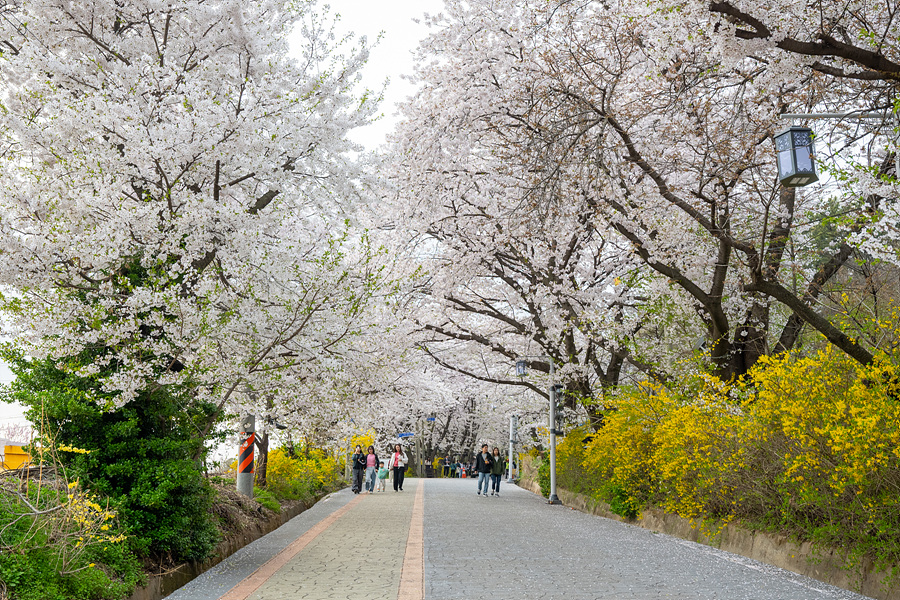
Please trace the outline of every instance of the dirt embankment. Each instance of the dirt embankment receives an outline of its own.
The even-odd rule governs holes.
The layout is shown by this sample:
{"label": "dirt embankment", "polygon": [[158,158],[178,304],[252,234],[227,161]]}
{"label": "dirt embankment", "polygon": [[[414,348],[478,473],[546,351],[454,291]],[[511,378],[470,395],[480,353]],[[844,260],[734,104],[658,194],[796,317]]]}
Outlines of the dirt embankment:
{"label": "dirt embankment", "polygon": [[218,518],[222,539],[211,557],[203,561],[167,565],[161,564],[152,565],[149,570],[151,574],[147,585],[135,591],[127,600],[160,600],[173,592],[248,544],[273,531],[314,504],[327,493],[323,492],[308,501],[294,501],[282,504],[280,513],[275,513],[254,500],[240,494],[231,486],[213,484],[216,493],[212,511]]}

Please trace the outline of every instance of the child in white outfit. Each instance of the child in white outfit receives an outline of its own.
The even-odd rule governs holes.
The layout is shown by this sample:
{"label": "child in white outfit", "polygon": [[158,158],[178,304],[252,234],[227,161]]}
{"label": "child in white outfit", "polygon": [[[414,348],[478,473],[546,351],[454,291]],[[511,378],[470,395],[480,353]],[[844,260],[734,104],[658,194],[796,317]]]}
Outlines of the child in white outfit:
{"label": "child in white outfit", "polygon": [[377,473],[376,484],[376,491],[384,492],[386,487],[386,481],[389,474],[389,470],[385,466],[383,460],[379,464],[379,468]]}

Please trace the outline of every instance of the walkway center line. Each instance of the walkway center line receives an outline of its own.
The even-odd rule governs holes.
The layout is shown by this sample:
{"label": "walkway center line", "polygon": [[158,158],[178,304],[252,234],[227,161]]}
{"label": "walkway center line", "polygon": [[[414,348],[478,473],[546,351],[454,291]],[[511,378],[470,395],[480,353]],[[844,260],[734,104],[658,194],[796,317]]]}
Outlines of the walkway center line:
{"label": "walkway center line", "polygon": [[363,496],[359,495],[308,530],[264,564],[222,596],[219,600],[244,600],[264,583],[311,542],[354,506],[362,500]]}
{"label": "walkway center line", "polygon": [[410,526],[405,554],[401,573],[398,600],[422,600],[424,595],[424,480],[419,477],[412,512]]}

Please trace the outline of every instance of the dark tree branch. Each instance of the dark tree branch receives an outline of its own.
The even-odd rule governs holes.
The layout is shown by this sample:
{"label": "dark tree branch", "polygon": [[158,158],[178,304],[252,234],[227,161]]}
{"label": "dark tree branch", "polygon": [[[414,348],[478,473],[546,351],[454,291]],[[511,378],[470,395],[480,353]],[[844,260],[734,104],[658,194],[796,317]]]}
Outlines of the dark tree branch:
{"label": "dark tree branch", "polygon": [[[825,33],[818,33],[816,42],[806,42],[786,37],[775,43],[776,47],[795,54],[810,56],[820,56],[840,58],[856,64],[870,72],[869,80],[887,80],[900,81],[900,64],[890,60],[880,53],[843,42]],[[735,35],[742,39],[766,39],[772,36],[771,30],[762,22],[748,13],[742,11],[727,1],[711,1],[709,7],[711,12],[725,15],[753,29],[737,29]],[[856,80],[864,77],[855,76]],[[814,65],[814,69],[822,71]]]}

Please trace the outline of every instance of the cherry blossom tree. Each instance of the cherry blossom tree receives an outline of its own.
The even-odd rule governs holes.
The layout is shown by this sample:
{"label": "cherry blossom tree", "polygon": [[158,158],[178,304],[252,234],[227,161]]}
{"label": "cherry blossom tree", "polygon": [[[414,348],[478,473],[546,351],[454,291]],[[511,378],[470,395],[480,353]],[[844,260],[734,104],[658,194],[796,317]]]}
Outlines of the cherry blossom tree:
{"label": "cherry blossom tree", "polygon": [[[759,43],[749,52],[731,52],[707,5],[693,2],[684,14],[675,3],[549,3],[449,2],[445,14],[433,20],[435,32],[421,48],[419,78],[423,89],[405,110],[407,120],[398,131],[395,157],[402,218],[420,239],[418,250],[433,267],[419,323],[431,335],[422,345],[440,364],[475,377],[514,385],[500,374],[513,356],[547,353],[570,381],[583,377],[591,360],[572,359],[591,347],[605,349],[611,367],[617,357],[649,373],[672,368],[704,336],[716,372],[725,379],[744,374],[761,354],[793,349],[807,326],[861,362],[872,361],[872,352],[836,325],[820,305],[823,293],[852,255],[861,260],[874,253],[858,241],[891,220],[879,218],[890,189],[891,154],[884,151],[885,131],[866,131],[862,142],[843,126],[817,140],[825,154],[842,152],[829,169],[853,168],[852,182],[796,191],[778,187],[771,136],[784,126],[777,116],[788,110],[814,110],[868,90],[829,89],[814,77],[834,75],[814,69],[807,88],[790,79],[787,61],[771,60]],[[848,208],[856,215],[822,238],[823,224]],[[602,369],[585,380],[581,390],[594,390]]]}
{"label": "cherry blossom tree", "polygon": [[[368,51],[350,40],[334,40],[328,20],[307,3],[171,0],[139,0],[115,3],[38,0],[4,4],[0,23],[3,174],[0,281],[8,292],[5,305],[8,329],[32,356],[62,359],[103,348],[79,367],[81,374],[99,377],[112,405],[120,406],[156,385],[184,384],[221,405],[246,386],[266,392],[275,374],[291,371],[289,384],[318,376],[358,324],[354,321],[378,277],[368,270],[373,253],[348,220],[360,195],[353,178],[359,171],[351,155],[360,150],[346,139],[347,131],[367,122],[375,106],[353,92]],[[299,27],[304,44],[291,59],[286,36]]]}

